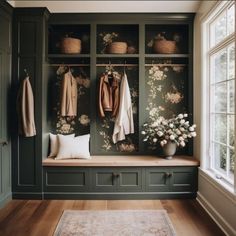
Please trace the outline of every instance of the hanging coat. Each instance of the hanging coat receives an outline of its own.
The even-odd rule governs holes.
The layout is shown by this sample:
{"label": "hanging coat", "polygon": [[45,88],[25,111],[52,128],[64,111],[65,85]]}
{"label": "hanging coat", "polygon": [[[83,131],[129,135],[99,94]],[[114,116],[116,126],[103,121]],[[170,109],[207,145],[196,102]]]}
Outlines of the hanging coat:
{"label": "hanging coat", "polygon": [[112,139],[114,143],[118,143],[117,142],[125,139],[125,135],[132,133],[134,133],[134,126],[133,117],[132,104],[130,92],[126,73],[124,73],[121,83],[120,88],[120,97],[119,110],[115,121]]}
{"label": "hanging coat", "polygon": [[30,82],[29,77],[26,77],[22,82],[19,90],[17,99],[19,123],[19,134],[20,134],[26,137],[31,137],[36,135],[35,121],[34,118],[34,100],[32,88]]}
{"label": "hanging coat", "polygon": [[109,74],[104,74],[100,77],[99,90],[99,113],[100,117],[105,117],[105,111],[108,111],[112,113],[111,115],[114,117],[117,115],[119,106],[119,85],[120,75],[112,74],[111,77],[112,77],[110,82],[109,79],[110,79],[108,75]]}
{"label": "hanging coat", "polygon": [[75,78],[73,76],[70,70],[69,72],[65,73],[62,81],[61,92],[61,116],[76,116],[77,114],[77,82]]}

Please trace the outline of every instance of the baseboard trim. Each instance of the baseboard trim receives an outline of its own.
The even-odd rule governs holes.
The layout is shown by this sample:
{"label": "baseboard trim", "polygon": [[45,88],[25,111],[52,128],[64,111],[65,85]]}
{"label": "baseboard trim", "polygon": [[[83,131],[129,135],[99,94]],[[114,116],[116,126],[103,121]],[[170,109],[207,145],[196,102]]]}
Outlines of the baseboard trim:
{"label": "baseboard trim", "polygon": [[228,223],[222,216],[209,202],[200,192],[197,193],[197,197],[196,199],[198,202],[205,210],[215,222],[227,236],[236,235],[236,231],[232,228],[232,226],[228,224]]}
{"label": "baseboard trim", "polygon": [[40,191],[40,193],[24,192],[19,193],[17,192],[13,192],[12,195],[12,199],[28,199],[41,200],[43,199],[43,195]]}
{"label": "baseboard trim", "polygon": [[109,193],[105,192],[97,193],[77,193],[67,192],[69,193],[61,192],[45,192],[44,195],[44,199],[68,199],[95,200],[120,200],[131,199],[135,200],[142,199],[187,199],[185,198],[191,199],[196,198],[196,194],[194,193],[182,193],[180,194],[176,193],[172,194],[168,193],[139,193],[141,192],[133,193]]}
{"label": "baseboard trim", "polygon": [[12,201],[12,193],[10,192],[1,200],[0,201],[0,208],[4,207],[11,199]]}

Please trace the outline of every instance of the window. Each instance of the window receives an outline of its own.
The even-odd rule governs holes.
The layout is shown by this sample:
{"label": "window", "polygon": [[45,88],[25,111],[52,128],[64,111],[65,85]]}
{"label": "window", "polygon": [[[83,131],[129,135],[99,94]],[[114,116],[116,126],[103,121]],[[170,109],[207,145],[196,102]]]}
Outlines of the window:
{"label": "window", "polygon": [[215,173],[216,176],[224,180],[228,183],[232,185],[234,184],[235,150],[235,73],[235,5],[233,1],[223,1],[218,7],[207,19],[204,24],[205,30],[206,36],[204,36],[205,54],[203,54],[207,57],[206,70],[206,78],[208,82],[209,93],[207,93],[209,103],[206,114],[209,130],[208,143],[209,157],[209,163],[208,168]]}

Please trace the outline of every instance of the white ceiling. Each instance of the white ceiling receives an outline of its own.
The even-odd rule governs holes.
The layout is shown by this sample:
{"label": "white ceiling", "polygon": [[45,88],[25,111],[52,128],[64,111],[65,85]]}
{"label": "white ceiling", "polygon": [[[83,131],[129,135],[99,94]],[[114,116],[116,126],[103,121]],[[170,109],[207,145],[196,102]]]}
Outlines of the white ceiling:
{"label": "white ceiling", "polygon": [[188,0],[180,1],[168,1],[170,0],[162,1],[157,1],[159,0],[153,1],[92,1],[88,0],[76,1],[65,1],[67,0],[61,1],[30,1],[14,0],[16,1],[9,0],[8,2],[15,7],[47,7],[50,12],[58,13],[64,12],[73,13],[104,12],[108,13],[117,12],[151,12],[155,13],[164,12],[196,12],[198,9],[201,1]]}

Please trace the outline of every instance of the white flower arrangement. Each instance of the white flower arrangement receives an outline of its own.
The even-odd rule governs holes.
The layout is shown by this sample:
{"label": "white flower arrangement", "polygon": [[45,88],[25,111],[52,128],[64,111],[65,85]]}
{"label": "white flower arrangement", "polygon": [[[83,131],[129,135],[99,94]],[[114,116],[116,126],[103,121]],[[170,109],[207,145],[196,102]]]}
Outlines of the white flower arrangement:
{"label": "white flower arrangement", "polygon": [[177,146],[184,147],[186,146],[186,142],[188,142],[188,139],[195,137],[197,135],[195,130],[196,126],[195,124],[191,125],[190,126],[189,121],[186,120],[188,116],[188,114],[180,114],[175,117],[170,119],[165,119],[164,117],[160,116],[158,118],[154,119],[151,118],[151,122],[143,124],[143,131],[141,132],[144,137],[143,141],[148,142],[152,145],[156,145],[158,141],[162,147],[163,146],[169,141],[176,142]]}

